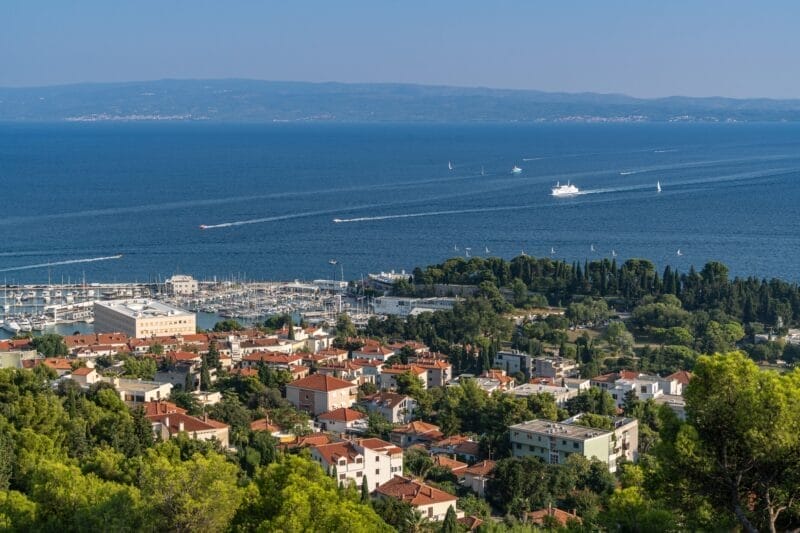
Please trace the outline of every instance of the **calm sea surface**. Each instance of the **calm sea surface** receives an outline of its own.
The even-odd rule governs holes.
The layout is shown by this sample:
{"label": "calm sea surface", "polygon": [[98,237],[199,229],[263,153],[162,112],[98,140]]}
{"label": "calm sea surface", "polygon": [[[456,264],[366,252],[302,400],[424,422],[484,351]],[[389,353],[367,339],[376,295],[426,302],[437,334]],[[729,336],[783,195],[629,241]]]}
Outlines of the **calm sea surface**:
{"label": "calm sea surface", "polygon": [[[145,281],[181,272],[204,278],[236,276],[263,279],[321,278],[333,275],[328,259],[337,258],[347,279],[371,272],[425,265],[456,255],[512,257],[520,253],[576,260],[616,255],[618,260],[639,256],[653,260],[661,270],[668,263],[684,271],[714,259],[728,264],[733,274],[800,279],[800,125],[320,125],[98,124],[0,125],[0,274],[9,284],[55,281]],[[550,188],[558,181],[576,184],[584,194],[566,200],[550,197]],[[16,267],[116,256],[123,258],[20,270]],[[509,172],[515,163],[525,170],[517,176]]]}

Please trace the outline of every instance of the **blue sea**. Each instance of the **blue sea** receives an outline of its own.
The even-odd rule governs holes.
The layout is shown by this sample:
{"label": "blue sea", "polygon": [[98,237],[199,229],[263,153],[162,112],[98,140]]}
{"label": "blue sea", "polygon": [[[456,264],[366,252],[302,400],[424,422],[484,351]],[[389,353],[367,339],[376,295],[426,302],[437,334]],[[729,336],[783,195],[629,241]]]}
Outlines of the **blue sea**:
{"label": "blue sea", "polygon": [[[199,278],[289,279],[358,278],[371,272],[428,265],[456,255],[513,257],[521,252],[571,261],[616,256],[618,261],[638,256],[685,271],[713,259],[726,263],[734,275],[800,279],[800,124],[591,124],[547,125],[289,124],[249,125],[197,123],[66,123],[46,125],[0,124],[0,274],[9,284],[72,281],[149,281],[183,272]],[[572,198],[552,198],[551,186],[569,181],[583,192]],[[518,176],[509,172],[515,164],[524,169]]]}

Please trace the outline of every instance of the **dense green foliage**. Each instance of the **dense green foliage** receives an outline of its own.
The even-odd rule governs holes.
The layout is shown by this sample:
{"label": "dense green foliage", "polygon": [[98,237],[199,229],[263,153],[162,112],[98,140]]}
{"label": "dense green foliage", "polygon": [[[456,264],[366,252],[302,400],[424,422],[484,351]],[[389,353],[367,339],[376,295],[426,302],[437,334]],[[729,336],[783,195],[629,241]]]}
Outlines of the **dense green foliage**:
{"label": "dense green foliage", "polygon": [[[362,503],[357,489],[343,491],[313,462],[303,457],[280,457],[269,434],[252,432],[245,428],[252,414],[239,403],[239,394],[228,397],[218,410],[234,426],[233,435],[238,447],[237,454],[220,448],[218,443],[192,440],[184,434],[167,442],[157,442],[142,409],[129,409],[110,386],[102,382],[85,391],[71,380],[62,381],[56,391],[49,384],[53,376],[46,371],[0,370],[0,531],[225,531],[237,524],[248,529],[282,530],[379,531],[387,529],[369,505]],[[265,388],[250,390],[241,386],[243,396],[266,394]]]}

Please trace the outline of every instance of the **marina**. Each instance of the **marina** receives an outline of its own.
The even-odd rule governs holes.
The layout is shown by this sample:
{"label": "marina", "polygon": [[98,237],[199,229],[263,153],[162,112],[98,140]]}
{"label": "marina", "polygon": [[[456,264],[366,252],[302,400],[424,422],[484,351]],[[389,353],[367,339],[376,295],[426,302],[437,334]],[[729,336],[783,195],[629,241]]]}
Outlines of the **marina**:
{"label": "marina", "polygon": [[289,314],[298,322],[302,320],[311,324],[324,322],[333,323],[338,313],[347,312],[356,323],[366,323],[368,316],[368,299],[346,294],[347,282],[321,279],[308,282],[296,280],[287,282],[269,281],[196,281],[197,290],[185,295],[168,283],[141,283],[30,285],[5,285],[1,295],[3,307],[0,317],[0,338],[35,332],[91,331],[94,302],[121,299],[153,299],[197,313],[199,327],[208,328],[218,321],[229,318],[248,324],[259,322],[271,316]]}

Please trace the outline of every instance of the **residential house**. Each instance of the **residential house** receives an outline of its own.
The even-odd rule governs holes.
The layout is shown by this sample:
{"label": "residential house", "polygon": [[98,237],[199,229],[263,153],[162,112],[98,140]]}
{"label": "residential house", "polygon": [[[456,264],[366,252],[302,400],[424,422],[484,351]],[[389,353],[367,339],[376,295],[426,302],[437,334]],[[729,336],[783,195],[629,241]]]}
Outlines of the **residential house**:
{"label": "residential house", "polygon": [[184,432],[192,439],[209,441],[214,440],[218,441],[222,446],[227,448],[229,444],[229,425],[210,419],[206,416],[201,418],[188,415],[186,411],[170,402],[162,401],[152,401],[144,404],[145,415],[151,422],[155,435],[165,440]]}
{"label": "residential house", "polygon": [[504,350],[496,353],[493,363],[493,367],[503,369],[509,375],[513,375],[519,372],[523,373],[527,379],[531,378],[533,369],[532,358],[529,354],[516,350],[508,351]]}
{"label": "residential house", "polygon": [[286,385],[286,399],[297,408],[308,412],[315,416],[342,407],[352,407],[356,400],[357,388],[354,384],[334,377],[320,374],[315,374],[292,382]]}
{"label": "residential house", "polygon": [[403,462],[403,450],[390,443],[376,438],[349,440],[315,446],[311,448],[311,457],[318,462],[329,475],[335,474],[338,482],[345,484],[351,481],[360,487],[366,477],[368,489],[374,490],[389,481],[396,475],[402,474]]}
{"label": "residential house", "polygon": [[395,355],[396,352],[376,342],[368,342],[360,348],[356,350],[353,350],[352,354],[353,358],[364,359],[376,359],[380,361],[385,361],[391,356]]}
{"label": "residential house", "polygon": [[428,382],[427,379],[427,369],[413,365],[405,365],[399,364],[397,365],[383,367],[380,373],[377,385],[381,390],[394,390],[398,388],[397,377],[406,373],[410,373],[418,378],[421,384],[423,389],[427,389]]}
{"label": "residential house", "polygon": [[527,519],[532,524],[549,528],[555,525],[562,527],[566,527],[571,520],[581,525],[582,521],[574,510],[570,513],[549,505],[548,508],[544,508],[527,513]]}
{"label": "residential house", "polygon": [[420,421],[413,421],[409,423],[395,428],[390,433],[390,441],[395,444],[403,448],[406,448],[414,444],[419,443],[427,445],[441,439],[443,435],[438,426]]}
{"label": "residential house", "polygon": [[82,367],[74,370],[68,377],[80,384],[82,388],[87,388],[102,379],[94,368]]}
{"label": "residential house", "polygon": [[377,412],[384,416],[389,422],[397,424],[404,424],[410,422],[414,417],[414,412],[416,408],[416,402],[412,397],[393,392],[383,391],[363,398],[360,403],[363,406],[370,412]]}
{"label": "residential house", "polygon": [[426,388],[441,387],[445,386],[451,382],[453,375],[452,364],[444,360],[433,358],[428,359],[424,358],[416,358],[412,364],[427,371],[427,384]]}
{"label": "residential house", "polygon": [[366,430],[366,415],[359,411],[343,407],[319,415],[317,419],[323,426],[323,430],[343,434],[351,432],[357,432]]}
{"label": "residential house", "polygon": [[561,357],[536,357],[534,360],[534,376],[556,379],[569,377],[577,373],[578,367],[577,363],[572,359],[568,359]]}
{"label": "residential house", "polygon": [[463,479],[465,471],[469,465],[445,454],[432,455],[433,465],[448,470],[454,474],[459,479]]}
{"label": "residential house", "polygon": [[548,394],[553,396],[557,405],[562,408],[569,399],[578,395],[577,389],[572,389],[551,384],[539,382],[540,383],[528,383],[520,385],[512,389],[510,393],[517,397],[521,397],[526,398],[531,395]]}
{"label": "residential house", "polygon": [[480,447],[478,442],[467,436],[459,434],[444,438],[441,438],[429,444],[430,452],[436,454],[444,454],[453,455],[463,459],[468,462],[473,462],[477,461],[480,455]]}
{"label": "residential house", "polygon": [[415,509],[421,513],[423,517],[432,522],[443,521],[450,507],[454,508],[457,517],[463,517],[464,513],[456,508],[457,497],[416,480],[398,475],[377,487],[376,491],[379,496],[397,499],[408,503]]}
{"label": "residential house", "polygon": [[496,461],[484,460],[465,469],[463,473],[464,477],[464,485],[474,491],[482,498],[485,496],[485,490],[488,483],[496,466]]}

